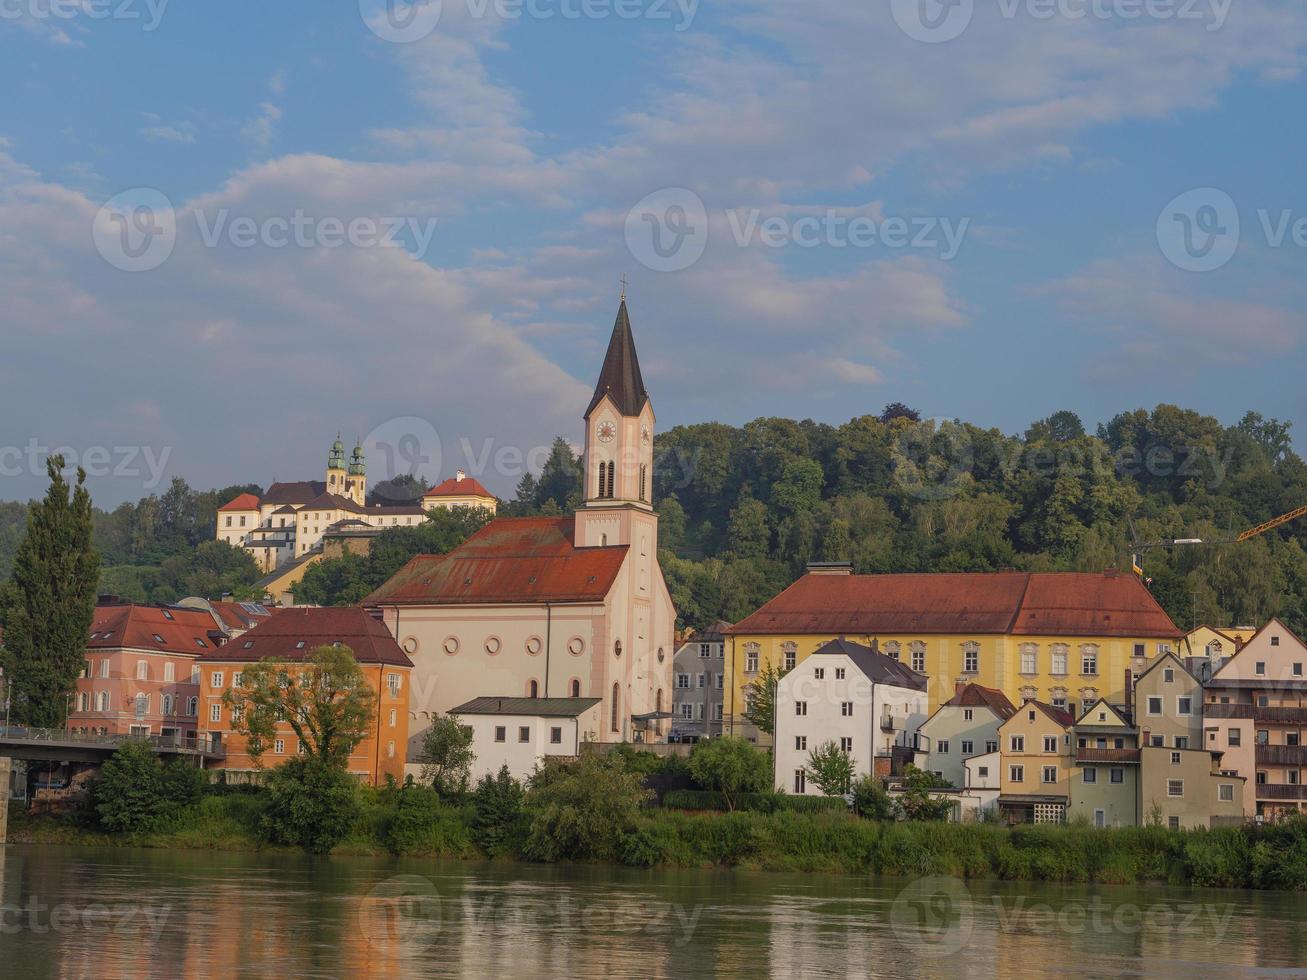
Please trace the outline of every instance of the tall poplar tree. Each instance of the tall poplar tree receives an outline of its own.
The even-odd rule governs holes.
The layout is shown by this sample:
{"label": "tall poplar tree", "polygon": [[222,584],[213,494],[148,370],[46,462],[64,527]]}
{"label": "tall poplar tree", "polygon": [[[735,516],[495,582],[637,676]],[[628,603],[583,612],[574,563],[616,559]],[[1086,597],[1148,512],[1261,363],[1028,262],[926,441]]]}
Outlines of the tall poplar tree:
{"label": "tall poplar tree", "polygon": [[14,722],[35,727],[62,727],[65,723],[71,697],[86,663],[85,651],[95,606],[100,559],[92,544],[92,507],[83,472],[79,467],[76,486],[71,488],[63,476],[64,458],[52,455],[46,463],[51,485],[44,499],[30,505],[25,532],[17,551],[10,579],[0,591],[0,620],[4,633],[0,653]]}

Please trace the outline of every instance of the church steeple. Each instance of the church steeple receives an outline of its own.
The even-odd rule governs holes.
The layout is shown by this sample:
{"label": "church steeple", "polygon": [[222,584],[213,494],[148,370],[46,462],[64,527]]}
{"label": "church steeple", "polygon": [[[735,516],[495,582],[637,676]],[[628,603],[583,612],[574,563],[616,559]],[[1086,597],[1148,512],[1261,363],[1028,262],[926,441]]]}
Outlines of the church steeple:
{"label": "church steeple", "polygon": [[635,347],[626,302],[624,296],[620,304],[607,352],[603,363],[594,395],[583,417],[588,418],[605,396],[612,398],[618,410],[625,417],[638,417],[649,399],[643,382]]}

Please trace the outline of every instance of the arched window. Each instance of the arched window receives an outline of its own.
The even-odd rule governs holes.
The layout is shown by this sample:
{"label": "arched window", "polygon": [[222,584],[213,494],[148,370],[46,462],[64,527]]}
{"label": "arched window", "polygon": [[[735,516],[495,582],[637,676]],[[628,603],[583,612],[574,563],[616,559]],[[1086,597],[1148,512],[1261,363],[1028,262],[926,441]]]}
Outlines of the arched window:
{"label": "arched window", "polygon": [[189,697],[187,703],[187,714],[193,717],[197,715],[198,711],[198,697]]}
{"label": "arched window", "polygon": [[539,688],[538,681],[534,679],[530,679],[528,686],[528,696],[531,698],[537,698],[539,695]]}
{"label": "arched window", "polygon": [[170,694],[164,694],[162,697],[162,713],[166,716],[173,714],[173,696]]}
{"label": "arched window", "polygon": [[89,711],[90,699],[88,692],[81,692],[79,696],[79,711],[84,712]]}
{"label": "arched window", "polygon": [[1020,646],[1020,673],[1025,674],[1037,674],[1037,657],[1038,645],[1034,643],[1025,643]]}
{"label": "arched window", "polygon": [[621,732],[620,720],[621,716],[620,707],[620,684],[614,683],[612,688],[611,719],[610,723],[612,732]]}
{"label": "arched window", "polygon": [[573,679],[570,684],[570,696],[576,698],[581,696],[581,683],[579,679]]}
{"label": "arched window", "polygon": [[615,462],[609,461],[606,465],[607,472],[606,491],[604,495],[609,498],[613,498],[615,493]]}
{"label": "arched window", "polygon": [[149,713],[149,695],[142,693],[136,696],[135,701],[135,710],[138,716],[142,716]]}
{"label": "arched window", "polygon": [[783,661],[783,670],[788,671],[792,670],[796,666],[797,660],[797,645],[792,642],[787,642],[782,645]]}
{"label": "arched window", "polygon": [[901,646],[898,641],[889,641],[884,648],[884,653],[891,658],[897,661],[900,660]]}
{"label": "arched window", "polygon": [[642,502],[647,500],[646,493],[647,468],[646,464],[641,464],[639,471],[639,498]]}
{"label": "arched window", "polygon": [[97,697],[97,711],[106,712],[109,710],[109,693],[101,691]]}

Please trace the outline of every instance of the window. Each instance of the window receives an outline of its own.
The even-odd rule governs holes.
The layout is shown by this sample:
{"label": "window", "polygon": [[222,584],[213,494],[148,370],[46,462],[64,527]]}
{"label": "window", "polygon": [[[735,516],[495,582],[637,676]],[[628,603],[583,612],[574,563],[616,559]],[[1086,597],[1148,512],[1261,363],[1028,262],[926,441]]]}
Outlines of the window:
{"label": "window", "polygon": [[724,716],[724,707],[722,703],[714,703],[712,715],[714,721],[722,721]]}
{"label": "window", "polygon": [[136,679],[140,680],[144,680],[148,679],[148,665],[147,661],[141,660],[137,662],[136,669]]}
{"label": "window", "polygon": [[969,756],[974,754],[974,743],[970,740],[962,740],[961,745],[961,751],[964,756]]}
{"label": "window", "polygon": [[191,678],[190,683],[197,685],[201,682],[201,669],[197,664],[192,666]]}
{"label": "window", "polygon": [[1054,675],[1067,675],[1068,653],[1068,647],[1064,644],[1054,644],[1051,648],[1051,666],[1050,673]]}
{"label": "window", "polygon": [[1184,793],[1184,784],[1182,779],[1167,779],[1167,793],[1168,797],[1183,797]]}
{"label": "window", "polygon": [[979,766],[977,771],[980,779],[988,778],[989,770],[987,766]]}
{"label": "window", "polygon": [[81,692],[79,695],[79,711],[84,712],[88,711],[90,706],[90,696],[88,692]]}
{"label": "window", "polygon": [[901,644],[897,641],[891,641],[885,645],[884,651],[886,655],[897,661],[900,659]]}
{"label": "window", "polygon": [[853,702],[846,702],[841,702],[841,716],[845,717],[849,717],[853,716]]}
{"label": "window", "polygon": [[1046,784],[1051,783],[1057,783],[1058,771],[1056,766],[1044,766],[1042,769],[1042,782]]}
{"label": "window", "polygon": [[793,643],[786,643],[783,648],[783,669],[787,671],[791,670],[795,667],[797,658],[797,649]]}
{"label": "window", "polygon": [[1011,765],[1009,768],[1009,778],[1011,782],[1020,783],[1024,781],[1024,767],[1020,765]]}
{"label": "window", "polygon": [[746,646],[746,658],[745,669],[746,673],[756,673],[759,668],[759,650],[756,644],[750,644]]}
{"label": "window", "polygon": [[552,726],[550,730],[550,744],[561,744],[562,740],[562,728],[559,726]]}
{"label": "window", "polygon": [[612,689],[612,697],[610,727],[613,732],[617,732],[621,730],[620,719],[620,684],[614,683]]}
{"label": "window", "polygon": [[1024,736],[1015,735],[1010,737],[1010,751],[1016,753],[1024,752]]}
{"label": "window", "polygon": [[853,739],[850,737],[841,737],[840,743],[840,747],[843,752],[850,753],[853,751]]}
{"label": "window", "polygon": [[814,668],[814,678],[818,680],[824,680],[824,668]]}
{"label": "window", "polygon": [[243,672],[234,672],[232,678],[232,684],[234,688],[240,688],[243,684]]}
{"label": "window", "polygon": [[806,773],[804,769],[799,768],[794,770],[794,792],[797,794],[803,794],[806,790]]}
{"label": "window", "polygon": [[1093,784],[1097,782],[1097,771],[1095,767],[1090,766],[1083,769],[1082,782],[1088,784]]}
{"label": "window", "polygon": [[1134,643],[1134,656],[1139,657],[1144,657],[1146,654],[1146,645],[1143,643]]}
{"label": "window", "polygon": [[1241,746],[1241,730],[1237,728],[1229,728],[1227,731],[1227,746]]}
{"label": "window", "polygon": [[397,723],[397,710],[394,708],[390,708],[388,715],[388,727],[395,727]]}
{"label": "window", "polygon": [[949,754],[950,746],[949,740],[939,740],[937,743],[937,751],[942,754]]}
{"label": "window", "polygon": [[841,680],[845,679],[846,675],[846,671],[844,667],[839,667],[835,669],[835,680]]}
{"label": "window", "polygon": [[1020,672],[1024,674],[1033,674],[1037,673],[1037,646],[1034,644],[1022,644],[1020,654],[1021,661]]}
{"label": "window", "polygon": [[1175,747],[1181,749],[1189,749],[1189,736],[1176,736],[1174,740]]}
{"label": "window", "polygon": [[699,643],[699,656],[703,659],[711,658],[711,644],[707,643]]}
{"label": "window", "polygon": [[198,712],[198,697],[193,696],[187,699],[187,716],[196,717]]}
{"label": "window", "polygon": [[1172,752],[1170,755],[1170,761],[1172,765],[1179,765],[1182,761],[1182,756],[1181,752]]}
{"label": "window", "polygon": [[1303,666],[1302,662],[1295,662],[1292,666],[1292,674],[1295,676],[1303,676]]}
{"label": "window", "polygon": [[531,698],[537,698],[539,695],[539,684],[537,680],[531,679],[529,682],[527,692],[527,696]]}
{"label": "window", "polygon": [[570,683],[570,697],[581,697],[581,682],[577,679],[573,679]]}
{"label": "window", "polygon": [[1098,647],[1092,644],[1086,644],[1081,647],[1082,663],[1081,673],[1084,675],[1096,675],[1098,672]]}
{"label": "window", "polygon": [[1043,752],[1057,752],[1057,740],[1056,736],[1045,736],[1043,739]]}
{"label": "window", "polygon": [[110,703],[108,692],[100,692],[97,697],[97,710],[101,712],[105,712],[109,711]]}
{"label": "window", "polygon": [[1280,645],[1280,637],[1272,635],[1270,639],[1270,646],[1276,646]]}
{"label": "window", "polygon": [[697,676],[697,685],[698,689],[704,689],[706,685],[706,675],[703,673],[699,673]]}
{"label": "window", "polygon": [[1152,715],[1161,715],[1163,711],[1163,700],[1161,696],[1150,696],[1147,697],[1147,714]]}
{"label": "window", "polygon": [[1266,672],[1266,665],[1264,661],[1259,661],[1255,663],[1255,674],[1260,675],[1264,675]]}
{"label": "window", "polygon": [[402,684],[402,675],[398,673],[387,673],[387,686],[392,697],[397,696]]}
{"label": "window", "polygon": [[1174,683],[1174,668],[1165,668],[1163,671],[1163,679],[1165,683]]}
{"label": "window", "polygon": [[1299,746],[1300,742],[1299,732],[1295,731],[1285,733],[1285,745],[1290,746]]}
{"label": "window", "polygon": [[1234,800],[1234,784],[1218,784],[1218,800],[1225,802],[1230,802]]}
{"label": "window", "polygon": [[498,743],[506,742],[506,726],[496,726],[494,730],[494,741]]}
{"label": "window", "polygon": [[224,673],[221,671],[214,671],[211,675],[211,688],[222,688],[224,681]]}
{"label": "window", "polygon": [[280,738],[274,740],[274,754],[284,754],[285,747],[284,740]]}
{"label": "window", "polygon": [[1110,771],[1110,782],[1113,784],[1122,784],[1124,781],[1124,770],[1121,768],[1112,768]]}
{"label": "window", "polygon": [[1266,785],[1268,781],[1266,771],[1257,771],[1255,775],[1255,781],[1257,785]]}
{"label": "window", "polygon": [[218,702],[215,702],[211,705],[210,718],[210,722],[221,722],[222,705]]}
{"label": "window", "polygon": [[100,663],[100,677],[107,679],[110,674],[110,664],[109,660],[102,660]]}
{"label": "window", "polygon": [[680,713],[683,719],[690,720],[693,716],[693,705],[687,702],[679,705]]}
{"label": "window", "polygon": [[973,709],[968,708],[964,710],[964,720],[969,721],[973,720]]}
{"label": "window", "polygon": [[161,699],[161,710],[163,715],[168,716],[173,714],[173,696],[170,694],[164,694]]}
{"label": "window", "polygon": [[530,730],[529,726],[520,726],[518,736],[519,743],[526,743],[530,741]]}
{"label": "window", "polygon": [[175,665],[171,662],[164,663],[164,682],[173,682],[175,679]]}
{"label": "window", "polygon": [[678,673],[676,676],[676,687],[679,689],[688,689],[690,686],[688,674]]}
{"label": "window", "polygon": [[796,751],[807,751],[807,740],[806,736],[795,736],[795,747]]}
{"label": "window", "polygon": [[998,739],[986,740],[985,749],[986,753],[998,752]]}
{"label": "window", "polygon": [[911,669],[919,673],[924,672],[926,668],[925,659],[925,644],[919,640],[910,644],[911,664]]}
{"label": "window", "polygon": [[807,716],[807,701],[795,701],[795,716]]}
{"label": "window", "polygon": [[1151,747],[1162,747],[1164,744],[1164,736],[1156,734],[1149,735]]}
{"label": "window", "polygon": [[1265,745],[1269,744],[1269,734],[1268,730],[1258,730],[1256,733],[1255,742],[1259,745]]}
{"label": "window", "polygon": [[1177,698],[1177,712],[1181,715],[1188,715],[1192,714],[1192,696],[1182,696]]}
{"label": "window", "polygon": [[968,673],[978,673],[979,644],[973,641],[964,644],[963,668],[963,672]]}
{"label": "window", "polygon": [[1179,816],[1173,815],[1168,817],[1168,829],[1175,830],[1180,830],[1180,820]]}

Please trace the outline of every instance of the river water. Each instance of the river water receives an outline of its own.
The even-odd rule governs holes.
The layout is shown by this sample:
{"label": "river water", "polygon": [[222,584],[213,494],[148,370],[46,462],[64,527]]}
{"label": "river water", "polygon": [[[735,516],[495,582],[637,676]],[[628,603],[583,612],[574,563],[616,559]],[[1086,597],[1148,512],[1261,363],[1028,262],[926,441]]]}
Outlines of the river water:
{"label": "river water", "polygon": [[1098,887],[776,874],[735,871],[657,871],[224,853],[11,846],[0,850],[0,978],[237,977],[545,977],[612,978],[737,976],[758,977],[1144,977],[1307,976],[1307,899],[1291,894],[1147,887]]}

